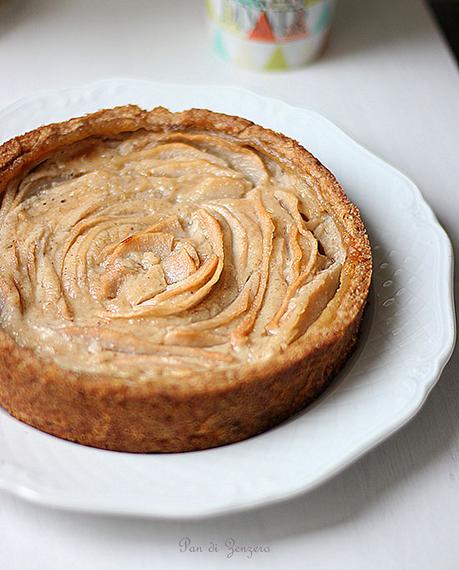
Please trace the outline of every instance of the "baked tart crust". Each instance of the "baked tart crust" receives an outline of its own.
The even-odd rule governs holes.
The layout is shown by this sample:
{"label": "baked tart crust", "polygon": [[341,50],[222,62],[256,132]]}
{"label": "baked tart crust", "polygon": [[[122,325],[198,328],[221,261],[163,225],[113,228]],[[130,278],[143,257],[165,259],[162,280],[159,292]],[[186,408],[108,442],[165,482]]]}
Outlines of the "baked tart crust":
{"label": "baked tart crust", "polygon": [[175,452],[203,449],[234,442],[265,431],[304,407],[321,393],[354,348],[371,278],[371,249],[357,208],[351,204],[333,175],[296,141],[240,118],[197,109],[174,113],[160,107],[149,112],[126,105],[37,129],[0,146],[0,260],[6,269],[0,280],[0,404],[17,418],[48,433],[94,447],[131,452]]}

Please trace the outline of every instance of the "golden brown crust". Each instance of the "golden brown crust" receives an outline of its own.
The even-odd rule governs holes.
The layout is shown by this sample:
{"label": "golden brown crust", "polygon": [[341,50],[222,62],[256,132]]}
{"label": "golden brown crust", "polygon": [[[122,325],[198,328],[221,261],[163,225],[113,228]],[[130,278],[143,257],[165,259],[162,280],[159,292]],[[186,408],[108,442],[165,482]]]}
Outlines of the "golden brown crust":
{"label": "golden brown crust", "polygon": [[87,445],[116,450],[139,452],[171,452],[203,449],[237,441],[266,430],[302,408],[320,393],[334,374],[343,364],[354,346],[371,279],[371,252],[367,236],[357,208],[350,203],[333,175],[295,141],[243,119],[196,109],[174,114],[160,107],[148,113],[132,105],[103,111],[61,123],[45,126],[11,140],[0,147],[0,193],[13,181],[62,147],[92,136],[109,137],[141,129],[156,131],[207,131],[230,134],[274,158],[287,170],[307,173],[317,185],[323,204],[338,226],[347,252],[338,292],[306,336],[292,345],[283,353],[265,363],[201,374],[184,382],[167,377],[138,384],[128,380],[65,370],[52,362],[40,359],[29,349],[18,346],[10,336],[0,330],[0,404],[16,417],[46,432]]}

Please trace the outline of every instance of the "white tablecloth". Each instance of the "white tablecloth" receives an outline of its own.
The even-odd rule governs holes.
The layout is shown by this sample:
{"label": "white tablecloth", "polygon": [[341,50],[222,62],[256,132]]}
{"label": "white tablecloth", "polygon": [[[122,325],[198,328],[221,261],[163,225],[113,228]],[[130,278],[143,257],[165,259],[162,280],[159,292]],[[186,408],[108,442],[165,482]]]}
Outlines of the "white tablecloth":
{"label": "white tablecloth", "polygon": [[[210,55],[204,29],[202,3],[198,0],[9,0],[0,3],[0,107],[40,89],[55,88],[112,76],[142,77],[166,82],[235,84],[323,113],[368,148],[403,171],[418,184],[459,250],[459,85],[457,68],[428,11],[420,0],[340,0],[335,26],[326,55],[312,67],[283,74],[254,73],[224,65]],[[0,568],[5,570],[118,569],[246,568],[269,569],[459,569],[459,359],[456,353],[420,414],[409,425],[335,479],[310,494],[272,508],[201,522],[160,522],[65,513],[34,506],[6,494],[0,494]],[[233,538],[238,545],[260,545],[270,552],[228,555],[224,540]],[[204,552],[181,552],[179,540],[188,536],[195,547],[201,546]],[[219,552],[207,552],[211,541],[221,545]]]}

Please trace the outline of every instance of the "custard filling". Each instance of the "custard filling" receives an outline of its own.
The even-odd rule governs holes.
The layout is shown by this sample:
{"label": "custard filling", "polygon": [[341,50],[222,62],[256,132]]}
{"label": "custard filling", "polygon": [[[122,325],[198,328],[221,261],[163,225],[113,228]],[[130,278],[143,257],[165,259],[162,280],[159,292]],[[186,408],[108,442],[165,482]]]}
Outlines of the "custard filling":
{"label": "custard filling", "polygon": [[205,133],[153,133],[142,131],[109,140],[93,138],[67,147],[43,162],[5,190],[0,207],[0,325],[20,344],[68,369],[139,379],[163,375],[184,376],[218,367],[232,367],[269,359],[306,334],[338,290],[345,252],[337,226],[322,205],[313,181],[283,170],[273,159],[229,136]]}

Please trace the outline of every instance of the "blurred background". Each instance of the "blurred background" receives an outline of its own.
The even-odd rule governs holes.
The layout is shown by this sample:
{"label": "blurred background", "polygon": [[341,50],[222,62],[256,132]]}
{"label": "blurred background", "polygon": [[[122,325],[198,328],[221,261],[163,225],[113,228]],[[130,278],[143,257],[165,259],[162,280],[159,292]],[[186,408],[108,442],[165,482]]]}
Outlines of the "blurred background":
{"label": "blurred background", "polygon": [[429,0],[429,3],[437,20],[457,59],[459,59],[459,0]]}

